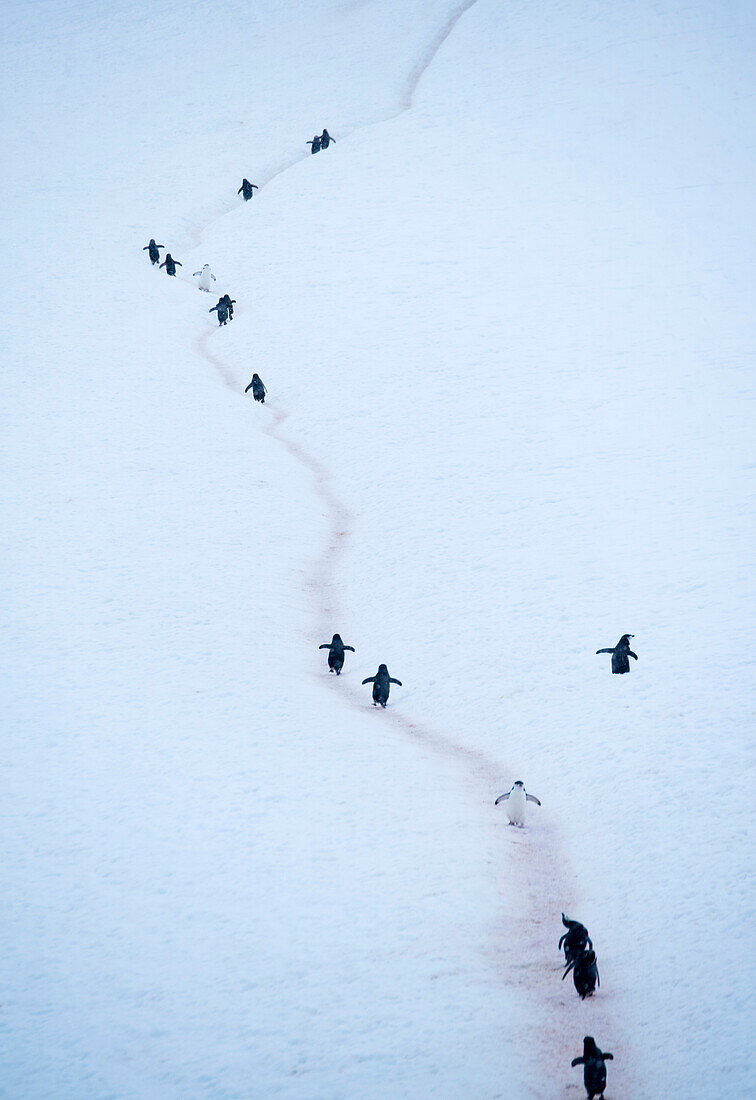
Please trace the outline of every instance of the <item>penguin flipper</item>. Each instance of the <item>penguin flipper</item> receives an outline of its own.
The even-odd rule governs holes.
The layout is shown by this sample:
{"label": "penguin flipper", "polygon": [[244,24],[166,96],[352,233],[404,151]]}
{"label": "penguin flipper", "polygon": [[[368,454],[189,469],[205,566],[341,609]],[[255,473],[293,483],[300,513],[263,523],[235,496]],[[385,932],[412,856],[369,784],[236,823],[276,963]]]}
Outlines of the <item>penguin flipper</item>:
{"label": "penguin flipper", "polygon": [[375,677],[369,677],[362,681],[362,684],[365,685],[369,683],[374,683],[375,681]]}
{"label": "penguin flipper", "polygon": [[399,686],[403,686],[401,681],[397,679],[390,677],[389,678],[389,682],[395,684]]}
{"label": "penguin flipper", "polygon": [[637,655],[632,651],[628,649],[628,655],[632,657],[637,661],[638,659]]}
{"label": "penguin flipper", "polygon": [[326,643],[319,645],[319,647],[318,647],[320,650],[325,649],[329,649],[329,651],[331,647],[330,643]]}
{"label": "penguin flipper", "polygon": [[344,647],[343,647],[345,651],[347,650],[353,652],[355,652],[355,648],[348,645],[344,645]]}
{"label": "penguin flipper", "polygon": [[562,979],[563,980],[574,966],[577,960],[573,958],[566,966],[563,974]]}
{"label": "penguin flipper", "polygon": [[609,1052],[602,1052],[602,1058],[605,1060],[614,1060],[613,1058],[613,1054]]}
{"label": "penguin flipper", "polygon": [[571,1064],[572,1068],[585,1063],[585,1059],[582,1055],[572,1060]]}
{"label": "penguin flipper", "polygon": [[608,653],[610,654],[614,653],[614,648],[604,648],[597,651],[596,650],[596,654]]}
{"label": "penguin flipper", "polygon": [[[497,805],[501,802],[505,801],[509,798],[511,791],[503,794],[496,799],[494,804]],[[561,947],[561,942],[560,945]]]}
{"label": "penguin flipper", "polygon": [[532,802],[540,806],[541,806],[541,802],[534,796],[527,794],[526,797],[526,801]]}

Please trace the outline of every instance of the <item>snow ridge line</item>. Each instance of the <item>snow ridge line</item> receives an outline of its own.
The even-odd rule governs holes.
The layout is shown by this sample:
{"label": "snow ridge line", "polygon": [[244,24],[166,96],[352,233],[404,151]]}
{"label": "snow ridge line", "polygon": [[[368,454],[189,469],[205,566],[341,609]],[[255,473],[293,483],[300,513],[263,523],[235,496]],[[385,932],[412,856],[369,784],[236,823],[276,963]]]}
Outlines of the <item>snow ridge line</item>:
{"label": "snow ridge line", "polygon": [[[537,836],[504,827],[508,844],[500,846],[498,859],[501,881],[510,883],[516,874],[520,890],[517,919],[507,913],[507,923],[492,930],[492,943],[484,951],[503,985],[521,995],[535,1018],[536,1028],[508,1020],[514,1042],[531,1053],[531,1082],[529,1095],[540,1100],[553,1100],[555,1080],[570,1086],[569,1063],[583,1045],[577,1036],[587,1030],[605,1037],[612,1049],[628,1049],[606,997],[590,1003],[591,1018],[579,1023],[572,991],[556,980],[561,973],[556,942],[561,933],[560,912],[575,913],[577,899],[569,884],[569,861],[557,829],[546,812],[541,812]],[[325,637],[341,616],[336,570],[348,544],[353,516],[332,488],[333,475],[325,465],[280,430],[291,414],[274,403],[266,402],[271,421],[259,430],[281,444],[312,476],[314,491],[326,508],[330,523],[326,541],[306,583],[319,622],[318,635]],[[493,793],[501,788],[501,774],[515,774],[485,752],[460,744],[442,732],[406,717],[392,709],[387,716],[408,738],[457,765],[465,764],[468,782],[478,792],[483,785],[493,801]],[[395,119],[412,108],[419,82],[463,14],[473,7],[477,0],[465,0],[447,20],[409,74],[400,95],[398,109],[376,120],[346,132],[345,137],[362,128]],[[210,339],[219,329],[202,331],[195,342],[200,354],[214,367],[225,384],[239,394],[239,382],[229,367],[210,347]],[[361,693],[338,678],[327,677],[330,688],[362,713],[373,710]],[[194,246],[199,245],[207,228],[240,206],[236,204],[188,232]],[[304,158],[307,153],[282,164],[263,178],[263,187]]]}

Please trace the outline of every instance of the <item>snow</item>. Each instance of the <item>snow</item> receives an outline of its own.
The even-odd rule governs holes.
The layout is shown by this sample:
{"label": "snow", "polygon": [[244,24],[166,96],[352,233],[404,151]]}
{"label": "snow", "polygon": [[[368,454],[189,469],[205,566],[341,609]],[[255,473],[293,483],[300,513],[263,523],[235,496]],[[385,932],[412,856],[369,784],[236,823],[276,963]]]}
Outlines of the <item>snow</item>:
{"label": "snow", "polygon": [[[750,213],[753,19],[745,4],[428,2],[200,3],[112,4],[12,3],[6,14],[3,232],[16,283],[4,306],[6,437],[4,830],[2,1096],[15,1097],[524,1098],[582,1095],[581,1073],[569,1067],[587,1033],[612,1054],[606,1097],[740,1097],[750,1090],[752,866],[751,476],[752,260],[744,228]],[[587,924],[598,956],[602,988],[583,1004],[560,970],[561,911]],[[234,322],[221,330],[191,275],[206,262],[237,303]],[[518,831],[492,802],[518,778],[542,800]],[[378,713],[360,682],[383,662],[402,683]],[[184,264],[175,280],[151,268],[142,249],[152,235]],[[354,648],[337,680],[316,648],[336,631]],[[611,676],[606,654],[623,632],[634,633],[631,675]],[[255,370],[270,390],[264,408],[242,394]],[[337,143],[313,158],[304,143],[326,125]],[[244,175],[261,188],[247,204],[235,195]]]}

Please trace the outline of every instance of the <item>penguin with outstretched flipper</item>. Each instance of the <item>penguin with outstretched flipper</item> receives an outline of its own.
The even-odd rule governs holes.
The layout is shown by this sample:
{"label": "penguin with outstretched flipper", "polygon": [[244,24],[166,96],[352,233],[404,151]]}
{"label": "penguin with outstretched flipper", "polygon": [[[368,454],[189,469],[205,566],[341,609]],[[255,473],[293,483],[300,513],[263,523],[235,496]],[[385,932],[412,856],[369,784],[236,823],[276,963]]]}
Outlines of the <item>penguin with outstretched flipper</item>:
{"label": "penguin with outstretched flipper", "polygon": [[364,686],[369,683],[373,683],[372,696],[374,706],[380,706],[385,709],[388,699],[390,691],[390,684],[395,684],[403,687],[401,680],[390,677],[386,664],[380,664],[377,672],[375,676],[367,678],[361,682]]}
{"label": "penguin with outstretched flipper", "polygon": [[572,969],[573,979],[576,990],[582,999],[592,995],[600,984],[596,955],[593,950],[586,950],[567,964],[562,979],[563,980]]}
{"label": "penguin with outstretched flipper", "polygon": [[245,201],[249,201],[253,196],[253,189],[259,189],[257,185],[252,184],[245,178],[242,183],[241,187],[238,189],[237,194],[241,193]]}
{"label": "penguin with outstretched flipper", "polygon": [[558,946],[560,950],[564,947],[565,963],[570,963],[586,950],[592,950],[593,945],[586,927],[578,921],[571,920],[562,913],[562,922],[567,931],[560,939]]}
{"label": "penguin with outstretched flipper", "polygon": [[210,292],[212,288],[212,282],[216,282],[216,277],[212,272],[209,265],[205,264],[201,270],[193,273],[193,277],[198,277],[198,287],[201,291]]}
{"label": "penguin with outstretched flipper", "polygon": [[157,245],[154,239],[150,239],[149,244],[141,250],[147,250],[152,264],[154,265],[159,263],[159,249],[164,248],[164,245]]}
{"label": "penguin with outstretched flipper", "polygon": [[630,669],[628,657],[632,656],[637,661],[639,657],[630,649],[629,639],[635,636],[631,634],[624,634],[614,648],[604,648],[596,651],[597,654],[608,653],[612,654],[611,669],[613,674],[621,674],[628,673]]}
{"label": "penguin with outstretched flipper", "polygon": [[184,266],[178,261],[174,260],[170,253],[166,253],[165,261],[159,265],[161,269],[165,266],[167,275],[172,276],[176,276],[176,266]]}
{"label": "penguin with outstretched flipper", "polygon": [[330,671],[340,675],[344,662],[344,654],[346,650],[355,652],[353,647],[344,644],[339,634],[337,633],[333,635],[331,643],[325,643],[319,646],[319,649],[329,649],[328,664]]}
{"label": "penguin with outstretched flipper", "polygon": [[583,1055],[572,1060],[571,1066],[584,1065],[584,1083],[589,1100],[603,1100],[606,1084],[607,1074],[605,1062],[614,1058],[610,1052],[602,1052],[597,1046],[592,1036],[585,1036]]}
{"label": "penguin with outstretched flipper", "polygon": [[254,400],[264,403],[267,390],[256,372],[253,376],[251,381],[245,390],[245,394],[251,389],[252,389]]}
{"label": "penguin with outstretched flipper", "polygon": [[510,791],[499,796],[495,801],[495,806],[502,802],[508,803],[506,807],[510,824],[519,827],[524,827],[526,803],[531,802],[541,806],[541,802],[534,796],[526,792],[522,781],[516,781]]}

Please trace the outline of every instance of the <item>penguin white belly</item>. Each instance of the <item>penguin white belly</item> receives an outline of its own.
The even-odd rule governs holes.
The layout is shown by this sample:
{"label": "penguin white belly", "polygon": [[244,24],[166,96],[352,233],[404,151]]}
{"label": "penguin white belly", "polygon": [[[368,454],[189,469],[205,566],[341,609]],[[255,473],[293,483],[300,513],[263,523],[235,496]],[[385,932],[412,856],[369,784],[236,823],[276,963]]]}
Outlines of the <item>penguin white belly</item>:
{"label": "penguin white belly", "polygon": [[519,825],[523,825],[525,820],[526,798],[524,791],[520,788],[515,788],[510,794],[506,802],[507,814],[511,824]]}
{"label": "penguin white belly", "polygon": [[208,270],[203,270],[198,279],[198,286],[200,290],[208,292],[211,290],[212,282],[212,273]]}

